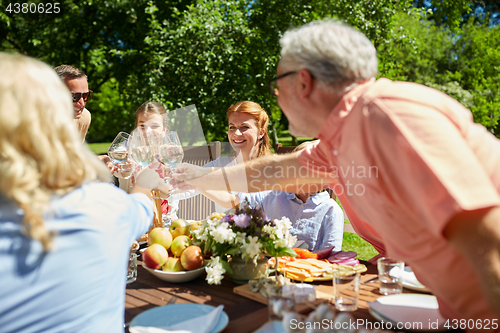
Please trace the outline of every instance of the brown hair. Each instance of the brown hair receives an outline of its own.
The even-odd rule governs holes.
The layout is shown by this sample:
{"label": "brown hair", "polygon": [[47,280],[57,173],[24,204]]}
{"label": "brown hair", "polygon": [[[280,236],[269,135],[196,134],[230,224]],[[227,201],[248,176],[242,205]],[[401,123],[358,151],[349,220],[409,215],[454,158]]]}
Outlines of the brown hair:
{"label": "brown hair", "polygon": [[228,119],[233,113],[238,112],[245,113],[251,115],[256,122],[259,131],[263,129],[265,130],[264,134],[259,141],[258,153],[257,158],[266,155],[271,154],[269,137],[267,132],[269,121],[269,117],[265,110],[258,104],[254,102],[248,101],[242,101],[232,105],[228,108],[227,115]]}
{"label": "brown hair", "polygon": [[[136,119],[134,128],[138,126],[138,122],[137,121],[139,114],[143,113],[148,114],[154,113],[160,115],[167,114],[166,110],[163,106],[163,105],[157,102],[155,102],[150,101],[144,103],[137,109],[135,113],[135,117]],[[164,127],[166,127],[166,125],[164,122]]]}
{"label": "brown hair", "polygon": [[63,80],[66,80],[66,78],[73,79],[83,77],[87,78],[86,74],[81,70],[77,68],[70,65],[61,65],[54,68],[54,69],[59,77]]}

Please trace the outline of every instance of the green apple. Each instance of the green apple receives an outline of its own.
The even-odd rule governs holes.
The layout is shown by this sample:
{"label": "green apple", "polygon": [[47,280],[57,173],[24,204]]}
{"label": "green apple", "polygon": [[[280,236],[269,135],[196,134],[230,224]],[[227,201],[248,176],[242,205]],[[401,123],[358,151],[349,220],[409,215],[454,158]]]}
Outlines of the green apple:
{"label": "green apple", "polygon": [[183,235],[190,236],[190,226],[188,222],[186,220],[182,219],[177,219],[172,222],[169,228],[169,230],[173,238],[174,239],[179,236]]}
{"label": "green apple", "polygon": [[169,257],[166,262],[162,267],[163,272],[164,271],[171,272],[176,272],[183,271],[184,269],[181,263],[180,258],[170,257]]}
{"label": "green apple", "polygon": [[158,269],[165,264],[168,258],[168,253],[166,249],[162,245],[158,244],[153,244],[144,251],[142,255],[143,260],[146,266],[153,269]]}
{"label": "green apple", "polygon": [[187,270],[194,270],[199,268],[203,266],[204,259],[203,257],[201,248],[195,245],[191,245],[184,250],[181,255],[180,260],[181,263],[183,268]]}
{"label": "green apple", "polygon": [[189,237],[185,235],[181,235],[181,236],[176,237],[172,242],[170,250],[175,257],[180,257],[182,252],[190,245],[190,241]]}
{"label": "green apple", "polygon": [[148,235],[148,245],[159,244],[163,246],[168,250],[170,248],[173,238],[169,230],[165,228],[161,228],[159,227],[151,230]]}

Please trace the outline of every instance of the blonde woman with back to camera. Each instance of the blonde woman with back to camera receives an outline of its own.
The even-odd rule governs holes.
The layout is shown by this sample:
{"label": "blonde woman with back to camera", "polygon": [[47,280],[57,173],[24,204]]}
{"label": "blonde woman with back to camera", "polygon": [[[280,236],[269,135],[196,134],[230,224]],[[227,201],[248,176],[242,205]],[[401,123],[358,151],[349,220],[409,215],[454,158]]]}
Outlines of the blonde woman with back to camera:
{"label": "blonde woman with back to camera", "polygon": [[81,138],[73,123],[73,108],[69,92],[53,70],[43,62],[23,56],[0,53],[0,165],[0,275],[3,283],[0,292],[0,328],[6,332],[123,332],[125,284],[130,246],[134,240],[147,231],[152,221],[153,213],[151,200],[145,195],[149,190],[135,187],[130,195],[108,183],[109,171],[81,142]]}

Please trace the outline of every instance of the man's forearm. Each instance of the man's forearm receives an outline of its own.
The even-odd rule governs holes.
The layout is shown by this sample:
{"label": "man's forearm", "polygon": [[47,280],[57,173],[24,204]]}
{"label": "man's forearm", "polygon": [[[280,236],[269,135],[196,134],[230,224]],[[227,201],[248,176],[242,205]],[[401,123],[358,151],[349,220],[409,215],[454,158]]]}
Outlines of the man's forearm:
{"label": "man's forearm", "polygon": [[304,185],[317,184],[325,184],[324,180],[315,176],[298,162],[296,154],[291,154],[287,155],[277,155],[279,156],[270,155],[250,161],[244,164],[244,170],[239,166],[224,169],[232,191],[247,192],[255,192],[267,190],[295,191],[299,188],[304,188]]}
{"label": "man's forearm", "polygon": [[[235,166],[218,168],[206,168],[187,165],[179,166],[175,176],[176,182],[185,182],[190,185],[199,190],[212,190],[246,192],[257,192],[267,190],[298,191],[296,188],[304,188],[305,185],[319,184],[321,187],[328,183],[334,182],[334,179],[323,179],[312,174],[307,168],[300,165],[295,154],[274,156],[269,155],[241,164]],[[305,189],[299,191],[304,193],[313,192]],[[177,186],[182,188],[182,184],[177,184]]]}

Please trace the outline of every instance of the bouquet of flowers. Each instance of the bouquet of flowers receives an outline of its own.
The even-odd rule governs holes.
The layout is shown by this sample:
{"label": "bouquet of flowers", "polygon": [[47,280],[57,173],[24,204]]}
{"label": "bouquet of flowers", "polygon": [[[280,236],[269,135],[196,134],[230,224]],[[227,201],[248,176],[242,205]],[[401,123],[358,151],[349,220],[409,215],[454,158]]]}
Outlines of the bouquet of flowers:
{"label": "bouquet of flowers", "polygon": [[235,214],[229,215],[214,213],[208,218],[202,222],[200,227],[196,230],[192,230],[193,239],[192,244],[197,245],[202,249],[205,258],[211,258],[206,268],[208,284],[220,284],[225,272],[233,274],[228,262],[230,258],[238,257],[257,264],[257,259],[262,256],[280,257],[285,256],[297,256],[292,247],[296,242],[297,238],[289,233],[292,225],[289,219],[285,217],[272,221],[259,209],[254,209],[248,206],[236,210]]}

